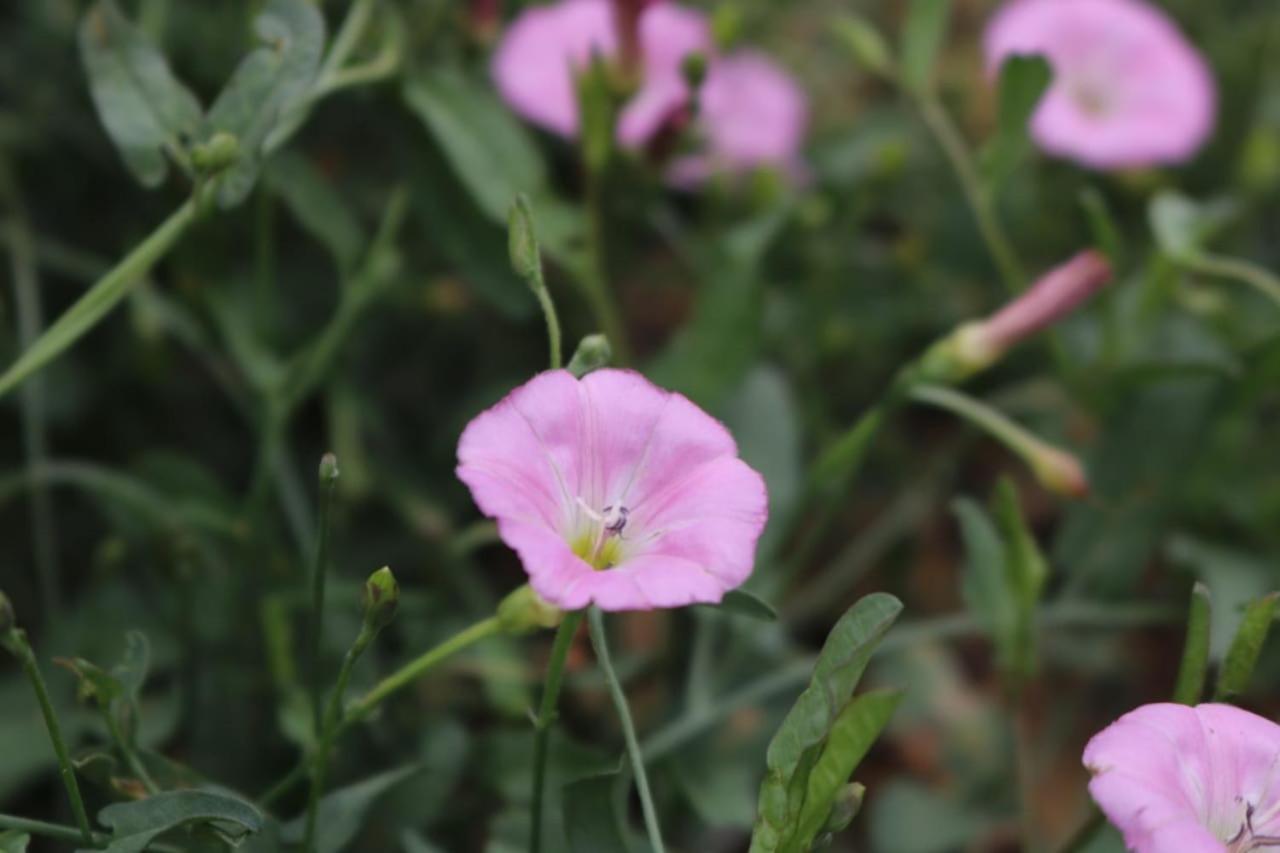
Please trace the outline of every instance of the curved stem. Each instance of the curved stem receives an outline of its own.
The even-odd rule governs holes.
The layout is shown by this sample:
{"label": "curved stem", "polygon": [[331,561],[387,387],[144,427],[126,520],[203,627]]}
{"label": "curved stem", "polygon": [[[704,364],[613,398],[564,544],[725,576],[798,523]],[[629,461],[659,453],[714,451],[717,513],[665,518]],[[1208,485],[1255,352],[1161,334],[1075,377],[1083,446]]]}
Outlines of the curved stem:
{"label": "curved stem", "polygon": [[1280,278],[1263,267],[1241,259],[1212,255],[1201,255],[1185,262],[1190,268],[1202,274],[1231,279],[1250,285],[1280,306]]}
{"label": "curved stem", "polygon": [[[333,476],[329,476],[331,455],[321,462],[322,470],[319,487],[318,516],[318,526],[312,571],[312,598],[310,616],[308,673],[313,703],[313,721],[318,736],[322,731],[322,697],[320,672],[321,644],[323,629],[326,584],[331,523],[331,510],[336,481],[336,461],[332,466]],[[344,674],[350,662],[344,661]]]}
{"label": "curved stem", "polygon": [[566,613],[557,631],[548,665],[538,716],[535,720],[535,732],[531,813],[531,831],[529,847],[531,853],[540,853],[542,840],[543,793],[549,734],[556,715],[556,709],[568,652],[584,614],[582,610]]}
{"label": "curved stem", "polygon": [[105,847],[109,840],[105,834],[91,833],[86,842],[86,837],[79,828],[0,813],[0,830],[9,830],[32,835],[38,835],[75,844],[89,843],[94,848]]}
{"label": "curved stem", "polygon": [[629,761],[636,783],[650,845],[654,853],[664,853],[661,831],[644,767],[644,757],[638,741],[625,695],[612,667],[601,611],[592,605],[588,616],[590,636],[600,666],[606,678],[610,693],[620,720],[626,744]]}
{"label": "curved stem", "polygon": [[24,631],[14,628],[4,643],[18,658],[35,692],[58,762],[60,776],[65,787],[82,840],[91,846],[97,846],[79,788],[75,773],[58,720],[33,651]]}

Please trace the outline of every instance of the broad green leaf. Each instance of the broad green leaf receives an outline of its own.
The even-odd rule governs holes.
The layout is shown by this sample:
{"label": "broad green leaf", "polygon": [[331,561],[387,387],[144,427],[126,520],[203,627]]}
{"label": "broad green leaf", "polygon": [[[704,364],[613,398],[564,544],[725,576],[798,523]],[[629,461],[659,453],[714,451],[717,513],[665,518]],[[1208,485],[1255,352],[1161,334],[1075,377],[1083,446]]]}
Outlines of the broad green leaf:
{"label": "broad green leaf", "polygon": [[1246,610],[1245,615],[1223,663],[1215,695],[1216,700],[1223,701],[1240,694],[1246,690],[1275,616],[1277,603],[1280,599],[1280,593],[1273,592],[1251,603]]}
{"label": "broad green leaf", "polygon": [[875,648],[902,610],[902,604],[893,596],[877,593],[862,598],[836,623],[818,657],[810,683],[788,713],[769,745],[766,757],[766,774],[760,788],[758,814],[751,847],[753,853],[768,853],[786,850],[785,844],[799,817],[807,790],[809,776],[840,713],[848,703]]}
{"label": "broad green leaf", "polygon": [[[415,763],[389,771],[327,794],[321,799],[317,816],[317,853],[337,853],[347,848],[360,832],[368,812],[384,794],[422,769],[420,764]],[[296,844],[302,840],[305,828],[305,817],[300,817],[281,827],[281,838],[287,843]]]}
{"label": "broad green leaf", "polygon": [[808,788],[791,844],[793,850],[804,853],[809,850],[814,840],[827,824],[835,801],[852,774],[878,737],[896,709],[903,695],[901,690],[873,690],[855,698],[843,709],[833,725],[825,747],[809,775]]}
{"label": "broad green leaf", "polygon": [[752,593],[741,589],[736,589],[726,593],[717,609],[763,621],[772,622],[777,620],[777,613],[774,607]]}
{"label": "broad green leaf", "polygon": [[182,150],[198,129],[201,118],[201,106],[193,94],[173,75],[164,56],[143,32],[126,18],[113,0],[98,0],[83,17],[79,33],[80,54],[89,79],[90,90],[101,121],[133,174],[144,186],[153,187],[162,183],[168,172],[167,155]]}
{"label": "broad green leaf", "polygon": [[169,791],[140,800],[107,806],[98,815],[98,822],[111,830],[111,841],[105,849],[110,853],[140,853],[160,835],[179,826],[197,822],[215,824],[220,833],[241,837],[261,830],[263,817],[255,807],[243,800],[225,794],[206,791]]}
{"label": "broad green leaf", "polygon": [[189,200],[184,204],[110,271],[95,283],[92,287],[37,338],[0,377],[0,398],[11,391],[31,375],[60,355],[100,321],[108,313],[145,277],[155,263],[169,251],[195,220],[197,206]]}
{"label": "broad green leaf", "polygon": [[1210,646],[1210,590],[1202,583],[1196,582],[1192,588],[1185,643],[1173,697],[1174,702],[1192,706],[1198,704],[1203,692],[1208,665]]}
{"label": "broad green leaf", "polygon": [[30,836],[24,833],[20,833],[16,831],[5,831],[0,833],[0,853],[26,853],[30,840]]}
{"label": "broad green leaf", "polygon": [[1016,604],[1008,582],[1004,544],[994,523],[981,506],[965,497],[953,502],[953,509],[959,521],[965,548],[965,568],[962,583],[962,592],[967,605],[995,646],[1003,669],[1013,666],[1018,651],[1015,645],[1017,618]]}
{"label": "broad green leaf", "polygon": [[263,44],[244,58],[209,110],[204,125],[205,139],[220,131],[234,135],[239,143],[240,159],[219,178],[218,201],[223,208],[233,207],[247,196],[256,180],[266,151],[268,137],[288,109],[308,97],[318,70],[325,43],[325,24],[317,5],[306,0],[270,0],[255,22],[256,34]]}
{"label": "broad green leaf", "polygon": [[271,191],[283,201],[299,224],[332,254],[340,272],[345,273],[353,269],[366,245],[366,238],[358,221],[330,183],[306,157],[289,152],[283,152],[273,158],[264,171],[264,181]]}
{"label": "broad green leaf", "polygon": [[565,786],[563,794],[565,828],[570,853],[599,853],[603,851],[616,851],[623,853],[629,849],[627,829],[624,816],[618,808],[619,804],[615,795],[619,773],[615,772],[588,776],[574,781]]}
{"label": "broad green leaf", "polygon": [[900,73],[906,86],[914,91],[923,91],[931,88],[935,62],[947,29],[951,10],[951,0],[911,0],[902,38]]}
{"label": "broad green leaf", "polygon": [[1002,185],[1018,168],[1032,149],[1028,133],[1028,126],[1034,112],[1052,79],[1052,71],[1044,57],[1013,55],[1006,60],[1000,67],[998,121],[995,134],[982,151],[981,166],[988,189],[993,191]]}

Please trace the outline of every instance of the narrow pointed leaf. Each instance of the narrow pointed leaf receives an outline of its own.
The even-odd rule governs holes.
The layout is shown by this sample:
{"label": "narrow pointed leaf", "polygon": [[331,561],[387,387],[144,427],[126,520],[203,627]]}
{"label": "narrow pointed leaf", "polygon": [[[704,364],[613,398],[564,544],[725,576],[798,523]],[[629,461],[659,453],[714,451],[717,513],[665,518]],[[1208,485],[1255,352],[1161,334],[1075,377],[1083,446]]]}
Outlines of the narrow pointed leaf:
{"label": "narrow pointed leaf", "polygon": [[908,88],[918,91],[926,90],[931,86],[935,62],[947,29],[951,4],[950,0],[911,0],[902,38],[901,59],[901,75]]}
{"label": "narrow pointed leaf", "polygon": [[1245,615],[1223,663],[1215,696],[1216,700],[1223,701],[1240,694],[1246,690],[1275,616],[1277,603],[1280,599],[1280,593],[1273,592],[1251,603],[1246,610]]}
{"label": "narrow pointed leaf", "polygon": [[1210,651],[1210,621],[1211,607],[1209,590],[1203,583],[1195,582],[1191,595],[1186,638],[1173,698],[1173,702],[1193,706],[1198,704],[1203,692]]}
{"label": "narrow pointed leaf", "polygon": [[965,548],[965,568],[962,583],[962,592],[967,605],[996,648],[1002,667],[1010,666],[1017,654],[1014,644],[1017,621],[1016,604],[1009,585],[1004,546],[995,524],[981,506],[965,497],[954,502],[953,509],[959,521]]}
{"label": "narrow pointed leaf", "polygon": [[164,56],[143,32],[126,18],[113,0],[98,0],[83,17],[79,32],[79,48],[98,115],[129,169],[144,186],[153,187],[163,182],[168,170],[166,148],[181,149],[198,129],[202,111],[198,100],[172,73]]}

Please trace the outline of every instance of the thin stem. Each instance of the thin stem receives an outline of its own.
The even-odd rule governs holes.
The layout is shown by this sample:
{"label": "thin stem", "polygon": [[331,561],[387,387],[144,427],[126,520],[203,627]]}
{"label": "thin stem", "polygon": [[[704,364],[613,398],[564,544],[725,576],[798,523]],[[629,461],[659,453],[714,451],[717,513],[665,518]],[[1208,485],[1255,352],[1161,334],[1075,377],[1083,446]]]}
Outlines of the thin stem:
{"label": "thin stem", "polygon": [[921,114],[953,167],[983,238],[1010,294],[1018,294],[1025,288],[1026,279],[1023,267],[994,210],[989,193],[984,189],[967,144],[934,93],[922,93],[917,97]]}
{"label": "thin stem", "polygon": [[[77,844],[85,843],[85,837],[79,828],[5,814],[0,814],[0,830],[8,830],[51,838]],[[105,834],[91,833],[91,845],[96,848],[105,847],[109,839]]]}
{"label": "thin stem", "polygon": [[626,697],[612,667],[601,611],[592,605],[588,617],[590,637],[600,666],[606,678],[610,693],[624,734],[630,766],[635,779],[650,845],[654,853],[664,853],[661,831],[644,767],[644,757],[637,738]]}
{"label": "thin stem", "polygon": [[1236,280],[1251,286],[1280,306],[1280,278],[1263,267],[1241,259],[1212,255],[1202,255],[1185,261],[1188,267],[1203,274]]}
{"label": "thin stem", "polygon": [[1072,834],[1068,838],[1059,849],[1059,853],[1073,853],[1085,849],[1094,836],[1105,824],[1106,820],[1104,815],[1096,806],[1090,805],[1087,816]]}
{"label": "thin stem", "polygon": [[20,629],[12,629],[4,643],[18,658],[35,692],[59,765],[59,773],[65,787],[82,840],[91,846],[97,846],[79,788],[78,783],[58,720],[33,651],[24,631]]}
{"label": "thin stem", "polygon": [[609,340],[620,363],[626,364],[630,363],[631,352],[623,323],[608,283],[606,244],[606,227],[601,178],[594,170],[588,170],[586,181],[588,232],[587,250],[588,260],[582,282],[597,322]]}
{"label": "thin stem", "polygon": [[102,715],[109,734],[116,746],[126,765],[138,780],[142,783],[148,794],[156,794],[161,790],[146,769],[133,746],[126,738],[115,718],[107,708],[102,708]]}
{"label": "thin stem", "polygon": [[324,790],[330,755],[338,733],[342,702],[354,665],[374,638],[376,632],[365,625],[356,640],[346,654],[335,686],[330,696],[319,731],[319,743],[312,765],[312,782],[307,806],[303,849],[304,853],[311,853],[315,848],[315,836],[319,803]]}
{"label": "thin stem", "polygon": [[557,631],[548,664],[538,716],[535,720],[535,731],[531,812],[531,830],[529,847],[530,853],[539,853],[542,846],[543,791],[550,730],[556,716],[556,711],[567,655],[584,614],[583,610],[566,613]]}
{"label": "thin stem", "polygon": [[535,273],[537,285],[533,288],[544,316],[548,332],[550,369],[556,370],[563,366],[561,330],[556,310],[550,294],[544,282],[540,263]]}
{"label": "thin stem", "polygon": [[349,55],[358,43],[364,32],[372,13],[376,0],[354,0],[343,23],[334,38],[320,70],[318,79],[323,80],[343,67]]}
{"label": "thin stem", "polygon": [[313,702],[313,720],[317,734],[321,732],[323,698],[320,686],[321,680],[321,643],[323,631],[326,580],[328,571],[332,500],[337,477],[337,460],[330,454],[326,454],[320,464],[317,537],[312,568],[311,586],[312,596],[310,616],[308,672]]}

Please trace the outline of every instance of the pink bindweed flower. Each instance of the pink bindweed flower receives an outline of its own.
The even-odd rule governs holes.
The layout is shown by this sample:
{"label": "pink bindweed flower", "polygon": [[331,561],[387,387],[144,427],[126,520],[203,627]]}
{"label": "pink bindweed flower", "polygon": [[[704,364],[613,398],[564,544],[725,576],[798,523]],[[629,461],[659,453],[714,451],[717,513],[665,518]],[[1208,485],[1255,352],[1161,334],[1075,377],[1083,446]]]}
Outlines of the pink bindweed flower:
{"label": "pink bindweed flower", "polygon": [[563,369],[539,374],[470,422],[459,441],[457,472],[486,516],[496,519],[501,539],[518,553],[537,595],[563,610],[576,610],[593,603],[606,610],[635,610],[718,602],[727,591],[743,583],[752,572],[756,542],[767,519],[767,495],[762,477],[738,458],[735,442],[723,426],[681,395],[661,390],[634,371],[605,369],[578,379]]}
{"label": "pink bindweed flower", "polygon": [[1113,824],[1123,833],[1127,848],[1138,853],[1242,853],[1280,847],[1280,725],[1230,705],[1205,704],[1194,707],[1172,704],[1151,704],[1132,710],[1091,739],[1082,758],[1093,777],[1089,786],[1092,797]]}
{"label": "pink bindweed flower", "polygon": [[[705,150],[677,164],[671,180],[687,184],[704,179],[713,169],[739,172],[766,165],[794,171],[807,125],[807,99],[796,83],[770,60],[749,50],[716,57],[707,20],[701,12],[671,3],[634,0],[560,0],[554,4],[532,7],[518,16],[500,42],[492,62],[492,74],[501,97],[522,117],[561,136],[572,138],[579,132],[579,107],[574,79],[595,56],[639,65],[639,88],[620,112],[617,140],[627,148],[640,149],[685,115],[693,99],[681,65],[691,54],[703,54],[709,62],[701,98],[701,117],[696,128],[705,141]],[[623,58],[622,35],[635,31],[637,59]]]}
{"label": "pink bindweed flower", "polygon": [[1216,106],[1214,82],[1205,61],[1164,13],[1143,0],[1011,0],[992,20],[985,35],[985,51],[990,72],[994,74],[1004,59],[1015,54],[1043,54],[1053,68],[1054,80],[1032,118],[1031,135],[1044,150],[1097,169],[1129,168],[1184,162],[1197,152],[1213,129]]}

